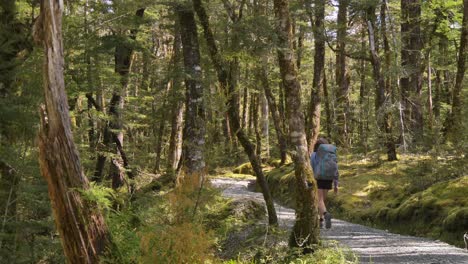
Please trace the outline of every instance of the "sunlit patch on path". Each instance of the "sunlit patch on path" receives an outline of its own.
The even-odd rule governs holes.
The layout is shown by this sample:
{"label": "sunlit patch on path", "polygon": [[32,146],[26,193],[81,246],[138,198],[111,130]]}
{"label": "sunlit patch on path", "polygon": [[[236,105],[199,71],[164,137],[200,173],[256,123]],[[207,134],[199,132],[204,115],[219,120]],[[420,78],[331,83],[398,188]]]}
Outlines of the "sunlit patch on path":
{"label": "sunlit patch on path", "polygon": [[[332,224],[332,228],[328,230],[322,228],[321,233],[322,237],[326,239],[335,240],[348,247],[360,257],[361,263],[410,263],[433,264],[446,263],[461,264],[468,263],[468,251],[447,244],[443,242],[423,238],[399,235],[361,225],[355,224],[340,220],[333,219]],[[257,193],[248,189],[252,182],[248,180],[238,180],[217,178],[212,180],[213,186],[223,189],[223,195],[234,198],[250,198],[263,201],[263,197],[261,193]],[[287,228],[292,227],[295,217],[294,210],[279,205],[275,203],[280,225]]]}

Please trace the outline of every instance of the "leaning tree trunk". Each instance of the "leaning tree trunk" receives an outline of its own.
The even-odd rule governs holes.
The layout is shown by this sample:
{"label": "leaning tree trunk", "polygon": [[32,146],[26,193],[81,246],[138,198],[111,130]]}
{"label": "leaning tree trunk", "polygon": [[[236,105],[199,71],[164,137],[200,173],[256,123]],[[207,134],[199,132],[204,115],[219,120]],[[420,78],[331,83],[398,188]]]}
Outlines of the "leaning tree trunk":
{"label": "leaning tree trunk", "polygon": [[81,192],[88,190],[89,184],[81,166],[79,155],[73,140],[63,73],[64,64],[62,38],[62,19],[63,1],[41,1],[41,14],[36,23],[35,39],[44,46],[45,55],[43,72],[44,76],[43,82],[45,99],[45,106],[41,110],[41,127],[38,138],[39,146],[39,156],[41,172],[47,182],[56,226],[60,236],[65,255],[69,263],[98,263],[100,256],[104,254],[110,243],[110,237],[102,215],[94,202],[83,199]]}
{"label": "leaning tree trunk", "polygon": [[277,225],[278,222],[276,212],[271,194],[261,167],[261,162],[259,157],[255,153],[255,147],[250,140],[241,127],[240,122],[238,92],[234,84],[228,81],[228,72],[226,68],[226,62],[224,61],[219,53],[214,37],[209,24],[209,20],[204,7],[202,5],[201,0],[193,0],[194,8],[201,23],[204,32],[204,36],[207,44],[211,60],[217,73],[218,81],[224,92],[229,95],[227,104],[228,108],[229,123],[230,127],[234,132],[239,140],[249,158],[251,164],[256,176],[266,204],[268,215],[270,225]]}
{"label": "leaning tree trunk", "polygon": [[460,38],[460,44],[458,56],[457,68],[457,72],[455,85],[452,94],[452,107],[448,122],[447,129],[448,135],[451,140],[455,143],[459,143],[463,139],[459,136],[458,136],[463,125],[462,118],[462,108],[463,110],[462,101],[462,86],[465,73],[467,56],[466,52],[468,43],[468,0],[464,0],[464,6],[462,32]]}
{"label": "leaning tree trunk", "polygon": [[184,171],[188,177],[197,176],[202,182],[205,172],[205,157],[204,153],[206,128],[205,121],[205,115],[202,80],[202,73],[200,63],[200,56],[198,38],[196,24],[192,7],[180,6],[176,8],[181,30],[181,41],[182,41],[185,77],[186,95],[186,105],[185,124],[183,136],[183,147],[184,159],[183,161]]}
{"label": "leaning tree trunk", "polygon": [[[307,247],[318,243],[319,238],[318,219],[318,213],[316,201],[317,195],[317,186],[313,178],[308,156],[308,150],[305,131],[305,125],[301,102],[301,87],[297,77],[296,65],[294,62],[294,55],[291,44],[292,37],[289,10],[289,4],[287,0],[274,0],[274,9],[277,22],[278,47],[277,49],[281,76],[285,91],[286,99],[288,107],[289,133],[292,152],[292,156],[295,166],[295,174],[297,189],[296,221],[293,228],[290,238],[290,246],[297,247]],[[310,182],[310,187],[306,183]]]}

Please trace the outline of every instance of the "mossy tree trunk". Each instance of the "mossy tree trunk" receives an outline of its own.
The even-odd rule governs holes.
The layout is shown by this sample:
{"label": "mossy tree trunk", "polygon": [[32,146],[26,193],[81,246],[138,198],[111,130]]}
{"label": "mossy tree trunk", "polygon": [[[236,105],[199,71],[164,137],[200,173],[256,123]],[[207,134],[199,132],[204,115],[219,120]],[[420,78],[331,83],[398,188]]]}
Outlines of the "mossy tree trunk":
{"label": "mossy tree trunk", "polygon": [[[274,0],[274,8],[277,26],[278,45],[277,49],[281,76],[283,85],[285,89],[286,100],[288,107],[287,115],[289,123],[289,135],[291,152],[295,167],[295,176],[297,187],[297,193],[296,220],[290,238],[290,246],[295,247],[310,247],[318,243],[319,238],[318,219],[318,213],[316,201],[317,193],[317,186],[313,178],[308,156],[308,149],[305,130],[305,122],[302,109],[301,100],[301,87],[297,77],[296,65],[294,61],[294,55],[292,47],[292,35],[289,11],[289,4],[287,0]],[[310,182],[310,187],[306,183]]]}
{"label": "mossy tree trunk", "polygon": [[45,106],[41,110],[41,127],[38,138],[39,146],[39,157],[41,172],[48,185],[49,196],[51,200],[56,227],[60,236],[65,255],[69,263],[98,263],[99,259],[110,245],[110,237],[102,215],[94,202],[83,199],[80,191],[85,191],[89,188],[89,184],[81,166],[79,155],[73,140],[69,111],[65,89],[63,72],[64,66],[62,35],[62,21],[63,1],[41,1],[41,13],[36,23],[35,40],[44,46],[44,53],[43,83],[45,99]]}

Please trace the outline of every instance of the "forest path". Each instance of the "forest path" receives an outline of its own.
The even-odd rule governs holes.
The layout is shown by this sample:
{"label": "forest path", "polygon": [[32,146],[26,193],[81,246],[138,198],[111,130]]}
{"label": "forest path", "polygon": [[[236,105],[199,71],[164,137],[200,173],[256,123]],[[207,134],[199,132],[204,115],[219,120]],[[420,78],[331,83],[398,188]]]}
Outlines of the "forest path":
{"label": "forest path", "polygon": [[[405,236],[352,223],[336,219],[332,219],[332,229],[321,229],[321,234],[322,238],[336,241],[349,248],[358,255],[361,263],[422,263],[427,264],[434,263],[453,263],[459,264],[468,263],[468,251],[447,244],[443,242],[417,237]],[[251,198],[263,202],[263,197],[261,193],[251,191],[248,187],[254,181],[248,180],[237,180],[222,178],[211,179],[212,185],[223,190],[223,195],[232,198]],[[281,206],[275,203],[280,226],[289,230],[292,228],[295,220],[295,213],[294,209]]]}

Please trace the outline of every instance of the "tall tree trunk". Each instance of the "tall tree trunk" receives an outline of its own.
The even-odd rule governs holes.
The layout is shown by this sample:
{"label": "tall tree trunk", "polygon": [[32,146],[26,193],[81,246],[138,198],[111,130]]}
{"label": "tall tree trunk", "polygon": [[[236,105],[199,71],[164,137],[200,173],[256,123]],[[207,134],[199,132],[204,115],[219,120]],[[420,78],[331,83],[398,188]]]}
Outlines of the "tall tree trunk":
{"label": "tall tree trunk", "polygon": [[183,136],[183,149],[184,157],[183,164],[186,175],[190,176],[194,175],[200,177],[200,180],[203,180],[205,169],[205,152],[204,154],[206,129],[205,120],[205,107],[203,94],[202,77],[202,73],[200,63],[200,56],[198,38],[196,24],[192,8],[180,5],[177,9],[177,13],[181,29],[181,36],[183,51],[186,93],[186,105],[185,124]]}
{"label": "tall tree trunk", "polygon": [[[375,114],[379,128],[385,133],[383,139],[387,148],[387,159],[390,161],[396,160],[396,155],[395,146],[393,142],[391,131],[391,120],[388,112],[385,108],[385,103],[387,99],[385,78],[381,72],[381,60],[378,54],[377,45],[375,38],[375,23],[376,19],[375,12],[375,8],[369,8],[367,15],[368,17],[367,24],[369,40],[369,46],[373,71],[374,80],[376,87]],[[382,26],[383,35],[386,29]],[[383,15],[380,20],[385,19],[385,15]],[[385,47],[389,43],[384,43]]]}
{"label": "tall tree trunk", "polygon": [[[367,143],[367,131],[366,127],[367,119],[367,111],[365,106],[365,102],[367,94],[366,79],[366,60],[360,60],[359,73],[360,77],[359,104],[359,126],[360,144],[364,149],[365,153],[367,153],[368,144]],[[366,37],[366,29],[362,30],[361,47],[361,52],[364,54],[366,51],[365,39]]]}
{"label": "tall tree trunk", "polygon": [[38,138],[41,173],[47,182],[56,226],[60,236],[65,255],[69,263],[98,263],[100,258],[110,246],[110,237],[102,215],[94,202],[82,198],[80,191],[86,191],[89,187],[89,183],[82,170],[79,155],[73,140],[66,96],[63,72],[64,66],[62,36],[62,19],[63,1],[41,1],[41,13],[36,23],[35,40],[44,46],[44,66],[43,71],[44,77],[43,84],[46,105],[41,110],[41,127]]}
{"label": "tall tree trunk", "polygon": [[264,93],[260,93],[261,117],[261,127],[262,137],[264,140],[263,149],[261,150],[265,153],[263,157],[268,159],[270,157],[270,153],[269,132],[269,108],[265,93],[263,92]]}
{"label": "tall tree trunk", "polygon": [[211,60],[217,73],[218,81],[225,93],[229,95],[227,104],[228,108],[229,122],[231,128],[235,133],[249,158],[249,160],[255,173],[257,178],[257,182],[260,186],[267,208],[269,223],[271,225],[277,225],[278,221],[271,194],[261,167],[261,163],[260,158],[256,155],[254,146],[249,139],[240,125],[238,99],[238,92],[233,84],[228,81],[228,72],[226,69],[226,64],[219,53],[213,34],[209,25],[209,20],[205,10],[200,0],[193,0],[194,7],[202,26],[210,55]]}
{"label": "tall tree trunk", "polygon": [[261,159],[262,139],[260,131],[259,122],[259,94],[255,93],[252,99],[252,116],[253,128],[255,136],[255,151],[257,156]]}
{"label": "tall tree trunk", "polygon": [[326,124],[327,137],[330,138],[332,137],[331,131],[332,125],[332,116],[331,112],[330,101],[331,100],[329,97],[327,81],[326,72],[324,69],[323,74],[323,93],[325,104]]}
{"label": "tall tree trunk", "polygon": [[307,247],[318,243],[319,237],[317,203],[316,205],[317,191],[316,181],[313,178],[309,160],[307,143],[305,129],[305,122],[301,102],[301,87],[297,77],[296,65],[294,61],[294,54],[292,49],[292,45],[291,25],[289,11],[289,4],[287,0],[274,0],[274,8],[276,20],[276,30],[278,38],[278,45],[277,49],[281,76],[286,93],[285,92],[288,108],[289,134],[293,160],[295,165],[296,193],[297,197],[296,216],[296,220],[290,238],[289,245],[295,247]]}
{"label": "tall tree trunk", "polygon": [[348,126],[349,102],[349,74],[347,73],[346,60],[346,46],[347,26],[348,22],[347,17],[347,11],[349,3],[349,0],[339,1],[337,20],[338,29],[337,32],[337,43],[336,66],[336,80],[337,92],[336,90],[337,108],[336,120],[337,126],[337,143],[342,146],[347,147],[348,145]]}
{"label": "tall tree trunk", "polygon": [[245,129],[246,127],[247,122],[248,118],[248,112],[249,110],[248,105],[248,101],[249,95],[247,86],[245,86],[243,92],[243,103],[242,107],[243,111],[242,112],[241,123],[241,127]]}
{"label": "tall tree trunk", "polygon": [[320,131],[321,103],[321,94],[324,76],[325,52],[325,38],[323,22],[325,15],[325,2],[321,0],[315,0],[315,19],[313,19],[309,1],[306,1],[307,7],[310,19],[314,26],[313,29],[315,43],[314,66],[314,72],[312,86],[309,109],[310,116],[307,128],[308,138],[308,149],[311,154],[316,141],[319,135]]}
{"label": "tall tree trunk", "polygon": [[276,133],[280,152],[280,160],[281,158],[280,166],[286,162],[287,154],[287,140],[283,128],[282,120],[279,113],[275,98],[271,90],[268,79],[267,70],[267,65],[268,65],[266,56],[262,56],[262,62],[260,70],[259,68],[260,74],[260,80],[265,93],[265,94],[269,107]]}
{"label": "tall tree trunk", "polygon": [[433,95],[432,78],[432,74],[431,63],[430,52],[428,52],[427,65],[427,77],[428,93],[427,104],[428,111],[429,129],[432,130],[434,125],[434,121],[433,102]]}
{"label": "tall tree trunk", "polygon": [[459,143],[463,139],[459,136],[463,126],[462,117],[463,102],[462,98],[463,94],[462,95],[463,81],[464,77],[466,68],[468,37],[468,0],[464,0],[463,13],[463,19],[462,30],[460,38],[460,45],[458,54],[457,71],[456,80],[454,88],[452,94],[452,105],[451,112],[448,117],[449,119],[446,128],[449,139],[455,143]]}
{"label": "tall tree trunk", "polygon": [[420,0],[401,0],[401,10],[402,14],[401,31],[402,46],[401,51],[401,64],[403,71],[402,77],[400,79],[402,97],[404,112],[404,123],[408,126],[410,134],[414,143],[419,144],[423,137],[423,120],[421,99],[422,85],[422,73],[420,64],[422,60],[421,56],[422,48],[420,23],[421,19],[421,5]]}

